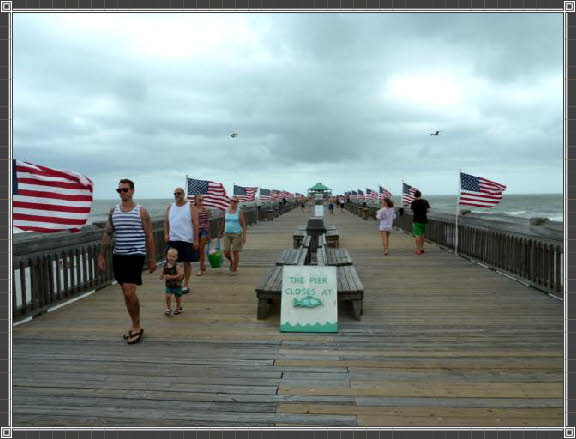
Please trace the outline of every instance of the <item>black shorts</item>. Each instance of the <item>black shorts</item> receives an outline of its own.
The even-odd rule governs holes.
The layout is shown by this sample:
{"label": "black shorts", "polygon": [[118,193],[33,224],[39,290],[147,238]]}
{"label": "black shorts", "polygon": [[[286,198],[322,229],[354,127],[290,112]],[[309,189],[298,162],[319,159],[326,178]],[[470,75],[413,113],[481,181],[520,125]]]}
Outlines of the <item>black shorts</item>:
{"label": "black shorts", "polygon": [[192,243],[181,241],[169,241],[166,247],[166,253],[169,248],[175,248],[178,252],[178,257],[177,262],[198,262],[198,252],[193,247]]}
{"label": "black shorts", "polygon": [[115,255],[113,257],[113,270],[116,281],[121,285],[125,283],[140,285],[142,285],[142,272],[145,260],[145,255]]}

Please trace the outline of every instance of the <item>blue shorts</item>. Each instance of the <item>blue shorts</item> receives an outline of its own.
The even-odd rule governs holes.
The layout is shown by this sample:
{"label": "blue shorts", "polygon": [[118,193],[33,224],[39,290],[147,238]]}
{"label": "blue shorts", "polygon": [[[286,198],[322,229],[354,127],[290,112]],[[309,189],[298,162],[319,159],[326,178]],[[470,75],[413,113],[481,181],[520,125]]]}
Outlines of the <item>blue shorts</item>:
{"label": "blue shorts", "polygon": [[170,287],[166,286],[165,291],[166,294],[173,294],[177,297],[181,297],[182,295],[182,288],[181,286],[175,287]]}

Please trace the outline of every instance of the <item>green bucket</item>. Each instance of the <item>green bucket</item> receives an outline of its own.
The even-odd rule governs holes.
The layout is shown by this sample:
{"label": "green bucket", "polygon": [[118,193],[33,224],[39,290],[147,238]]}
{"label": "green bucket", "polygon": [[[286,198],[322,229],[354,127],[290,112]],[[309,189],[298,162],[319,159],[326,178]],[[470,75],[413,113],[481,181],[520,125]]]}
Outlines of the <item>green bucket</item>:
{"label": "green bucket", "polygon": [[212,268],[218,268],[222,265],[223,259],[223,255],[221,250],[220,249],[220,244],[218,239],[217,241],[216,248],[212,250],[210,249],[210,245],[207,246],[207,255],[209,263]]}

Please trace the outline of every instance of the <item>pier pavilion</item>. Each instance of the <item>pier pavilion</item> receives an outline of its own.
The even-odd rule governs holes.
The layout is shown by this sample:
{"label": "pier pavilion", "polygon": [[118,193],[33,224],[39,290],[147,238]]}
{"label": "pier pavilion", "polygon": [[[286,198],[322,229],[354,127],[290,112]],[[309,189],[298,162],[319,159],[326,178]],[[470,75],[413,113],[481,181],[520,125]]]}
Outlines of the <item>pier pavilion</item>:
{"label": "pier pavilion", "polygon": [[318,194],[323,196],[322,197],[326,195],[331,196],[332,194],[331,189],[322,184],[322,183],[318,182],[312,187],[308,189],[308,195],[314,197]]}

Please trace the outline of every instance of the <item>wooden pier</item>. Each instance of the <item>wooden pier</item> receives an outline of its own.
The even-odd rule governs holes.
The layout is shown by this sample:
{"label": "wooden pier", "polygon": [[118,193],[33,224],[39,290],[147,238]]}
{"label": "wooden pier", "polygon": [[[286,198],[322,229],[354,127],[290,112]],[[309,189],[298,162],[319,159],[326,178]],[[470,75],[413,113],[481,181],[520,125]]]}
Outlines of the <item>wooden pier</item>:
{"label": "wooden pier", "polygon": [[346,310],[341,310],[338,335],[279,334],[279,311],[276,307],[266,320],[257,320],[255,288],[284,248],[292,246],[292,233],[312,215],[297,208],[273,220],[250,226],[238,276],[228,276],[226,266],[191,279],[191,292],[184,297],[184,314],[165,317],[163,286],[158,273],[144,275],[144,285],[138,289],[145,332],[142,344],[128,346],[121,338],[130,324],[118,284],[13,328],[13,426],[334,426],[563,426],[563,302],[427,243],[425,255],[414,255],[412,237],[401,232],[392,233],[390,256],[383,255],[376,224],[345,211],[326,215],[326,222],[335,225],[340,233],[340,246],[348,249],[365,289],[363,320],[355,321]]}

